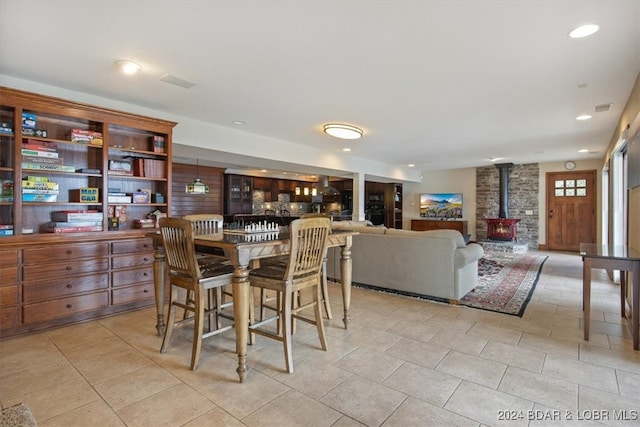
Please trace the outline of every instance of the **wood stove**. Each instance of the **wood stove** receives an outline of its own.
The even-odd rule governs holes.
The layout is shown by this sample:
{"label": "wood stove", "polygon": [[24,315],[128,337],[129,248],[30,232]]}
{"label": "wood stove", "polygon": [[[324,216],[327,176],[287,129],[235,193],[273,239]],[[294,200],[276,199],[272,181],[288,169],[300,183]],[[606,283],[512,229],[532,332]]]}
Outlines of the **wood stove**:
{"label": "wood stove", "polygon": [[499,218],[486,218],[485,221],[487,224],[487,240],[492,241],[512,241],[517,242],[517,225],[520,219],[508,219],[508,199],[509,191],[508,187],[509,179],[509,169],[514,165],[511,163],[495,164],[500,172]]}
{"label": "wood stove", "polygon": [[510,241],[517,242],[517,224],[521,219],[495,218],[497,219],[485,219],[487,226],[487,240]]}

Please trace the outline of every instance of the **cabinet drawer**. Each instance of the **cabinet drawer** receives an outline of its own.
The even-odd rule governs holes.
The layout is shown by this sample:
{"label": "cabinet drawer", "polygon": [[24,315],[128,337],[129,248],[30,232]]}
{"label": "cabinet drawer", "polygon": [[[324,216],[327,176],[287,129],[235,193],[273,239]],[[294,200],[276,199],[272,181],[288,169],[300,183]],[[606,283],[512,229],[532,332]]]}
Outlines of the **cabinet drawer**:
{"label": "cabinet drawer", "polygon": [[8,308],[0,308],[0,337],[3,337],[2,331],[11,328],[19,326],[19,319],[18,317],[19,311],[17,307],[12,307]]}
{"label": "cabinet drawer", "polygon": [[0,268],[0,283],[5,284],[9,284],[18,283],[18,270],[19,272],[17,265],[9,268]]}
{"label": "cabinet drawer", "polygon": [[107,307],[109,304],[109,296],[107,290],[87,295],[69,297],[35,304],[25,305],[23,309],[24,322],[25,324],[43,321],[72,315],[84,311]]}
{"label": "cabinet drawer", "polygon": [[24,267],[23,276],[23,281],[28,281],[41,280],[53,278],[64,278],[77,275],[95,272],[107,271],[109,267],[108,262],[108,258],[100,258],[81,261],[70,262],[54,264],[43,264]]}
{"label": "cabinet drawer", "polygon": [[132,269],[112,272],[112,286],[116,287],[143,283],[153,281],[154,277],[153,268],[152,266],[146,266],[148,267],[143,267]]}
{"label": "cabinet drawer", "polygon": [[71,277],[64,279],[57,278],[53,280],[49,281],[26,283],[23,286],[23,302],[27,304],[62,297],[73,294],[88,292],[101,289],[106,289],[109,285],[107,272],[99,274]]}
{"label": "cabinet drawer", "polygon": [[17,306],[19,302],[18,293],[18,285],[12,285],[10,286],[4,286],[0,287],[0,307],[4,307]]}
{"label": "cabinet drawer", "polygon": [[0,268],[11,267],[17,267],[19,260],[19,250],[4,250],[0,251]]}
{"label": "cabinet drawer", "polygon": [[116,269],[133,267],[149,265],[153,265],[154,259],[154,252],[148,252],[146,253],[139,253],[126,255],[116,256],[112,257],[112,268]]}
{"label": "cabinet drawer", "polygon": [[153,240],[150,238],[139,238],[141,239],[136,239],[114,242],[112,244],[112,254],[118,254],[133,253],[153,251]]}
{"label": "cabinet drawer", "polygon": [[145,284],[120,288],[112,290],[112,302],[114,305],[143,300],[153,300],[155,296],[154,287],[152,283]]}
{"label": "cabinet drawer", "polygon": [[32,248],[24,249],[23,258],[24,265],[30,265],[44,263],[58,262],[70,260],[75,260],[79,258],[95,258],[109,256],[109,247],[107,242],[96,242],[98,243],[76,244],[54,245],[41,248]]}

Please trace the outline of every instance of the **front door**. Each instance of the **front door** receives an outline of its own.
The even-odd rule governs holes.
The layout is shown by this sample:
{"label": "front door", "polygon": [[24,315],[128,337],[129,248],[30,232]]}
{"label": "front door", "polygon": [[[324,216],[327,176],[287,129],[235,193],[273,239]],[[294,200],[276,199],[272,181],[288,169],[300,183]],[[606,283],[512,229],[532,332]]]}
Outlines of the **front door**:
{"label": "front door", "polygon": [[597,200],[595,188],[596,171],[569,171],[565,172],[548,172],[546,185],[547,193],[547,249],[552,250],[558,250],[579,251],[579,243],[596,243],[596,206]]}

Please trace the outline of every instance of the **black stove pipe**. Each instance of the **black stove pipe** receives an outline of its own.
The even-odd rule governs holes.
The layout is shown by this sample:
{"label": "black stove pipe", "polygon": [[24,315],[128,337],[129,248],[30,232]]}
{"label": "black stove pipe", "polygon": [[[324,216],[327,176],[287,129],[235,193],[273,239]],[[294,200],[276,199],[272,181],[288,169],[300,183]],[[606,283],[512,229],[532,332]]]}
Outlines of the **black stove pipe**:
{"label": "black stove pipe", "polygon": [[499,218],[504,219],[508,218],[509,182],[509,171],[513,164],[514,163],[502,163],[494,165],[499,169],[500,184],[499,191],[500,189],[499,198]]}

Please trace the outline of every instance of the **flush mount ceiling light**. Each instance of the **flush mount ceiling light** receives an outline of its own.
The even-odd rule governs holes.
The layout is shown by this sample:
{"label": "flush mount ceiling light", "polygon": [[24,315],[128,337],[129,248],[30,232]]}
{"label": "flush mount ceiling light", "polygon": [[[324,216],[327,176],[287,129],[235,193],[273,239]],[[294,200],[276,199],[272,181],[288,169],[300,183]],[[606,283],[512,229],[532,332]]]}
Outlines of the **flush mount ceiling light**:
{"label": "flush mount ceiling light", "polygon": [[141,66],[138,64],[134,62],[125,60],[119,60],[115,62],[117,66],[124,74],[130,75],[138,73],[137,72],[141,70]]}
{"label": "flush mount ceiling light", "polygon": [[324,132],[331,136],[342,139],[357,139],[363,137],[363,132],[361,129],[351,125],[343,124],[331,123],[333,124],[325,124],[323,127]]}
{"label": "flush mount ceiling light", "polygon": [[576,28],[569,33],[570,38],[581,38],[589,36],[593,34],[599,30],[599,26],[595,24],[587,24]]}
{"label": "flush mount ceiling light", "polygon": [[592,116],[587,114],[583,114],[576,117],[576,120],[581,121],[583,121],[588,120],[592,118]]}

